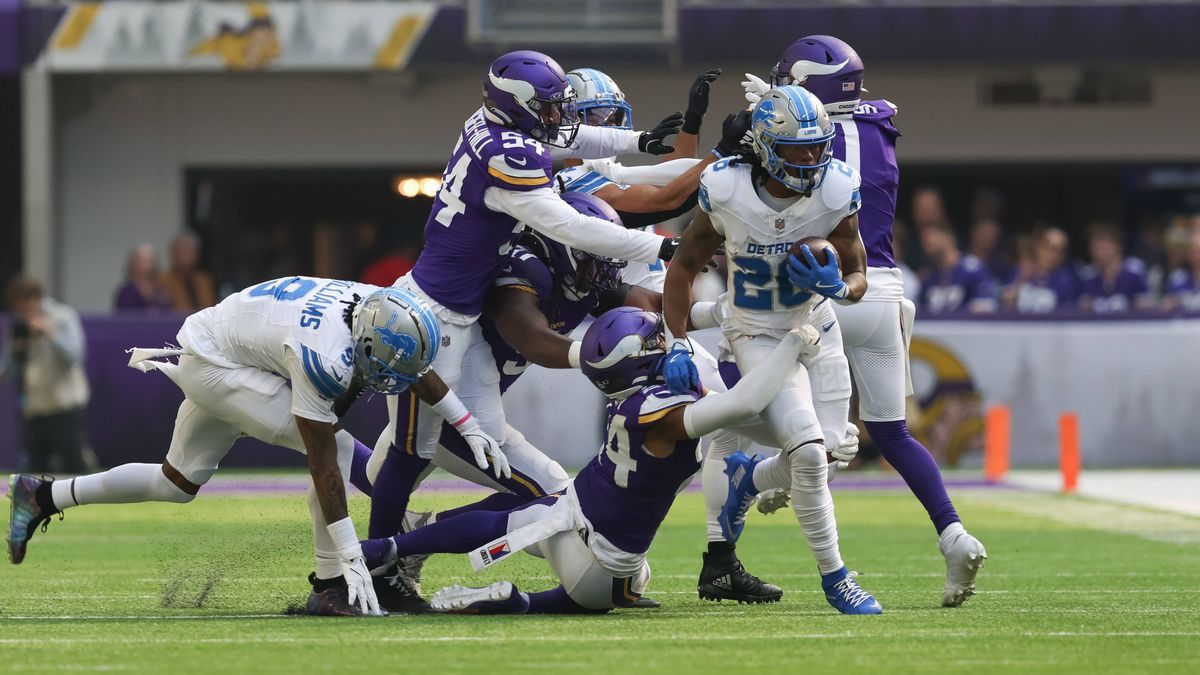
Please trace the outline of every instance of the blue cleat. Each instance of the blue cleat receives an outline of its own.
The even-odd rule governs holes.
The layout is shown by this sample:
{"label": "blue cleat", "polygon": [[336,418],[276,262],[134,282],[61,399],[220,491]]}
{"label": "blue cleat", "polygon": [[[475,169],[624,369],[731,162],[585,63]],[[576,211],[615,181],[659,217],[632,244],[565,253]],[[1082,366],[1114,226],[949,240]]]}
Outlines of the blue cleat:
{"label": "blue cleat", "polygon": [[501,581],[482,588],[472,588],[456,585],[441,590],[435,593],[430,604],[433,611],[464,614],[523,614],[528,611],[530,604],[528,596],[520,592],[514,584],[506,581]]}
{"label": "blue cleat", "polygon": [[859,573],[849,571],[844,567],[832,573],[822,575],[822,586],[828,602],[842,613],[856,615],[881,614],[883,610],[882,606],[867,592],[858,585],[854,579]]}
{"label": "blue cleat", "polygon": [[726,465],[725,472],[729,479],[729,484],[726,501],[718,516],[718,523],[727,542],[731,544],[736,543],[744,528],[746,516],[758,493],[753,481],[753,471],[755,466],[766,458],[761,454],[750,457],[740,451],[732,454],[724,460]]}
{"label": "blue cleat", "polygon": [[39,527],[44,531],[54,512],[43,507],[36,497],[39,487],[50,484],[52,480],[41,479],[27,474],[14,474],[10,476],[8,496],[11,501],[10,510],[10,527],[7,538],[9,559],[14,564],[20,564],[25,557],[27,544]]}

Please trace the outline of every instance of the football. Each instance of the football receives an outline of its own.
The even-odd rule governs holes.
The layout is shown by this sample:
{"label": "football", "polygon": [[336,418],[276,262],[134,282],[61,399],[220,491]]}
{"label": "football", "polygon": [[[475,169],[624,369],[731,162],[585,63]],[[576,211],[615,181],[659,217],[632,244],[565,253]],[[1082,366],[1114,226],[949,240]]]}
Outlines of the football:
{"label": "football", "polygon": [[[827,239],[820,237],[806,237],[795,242],[790,249],[790,253],[794,255],[802,261],[806,260],[801,251],[802,246],[807,245],[817,262],[823,265],[827,264],[827,257],[826,248],[833,252],[836,261],[837,257],[836,251]],[[838,262],[840,268],[840,259]]]}

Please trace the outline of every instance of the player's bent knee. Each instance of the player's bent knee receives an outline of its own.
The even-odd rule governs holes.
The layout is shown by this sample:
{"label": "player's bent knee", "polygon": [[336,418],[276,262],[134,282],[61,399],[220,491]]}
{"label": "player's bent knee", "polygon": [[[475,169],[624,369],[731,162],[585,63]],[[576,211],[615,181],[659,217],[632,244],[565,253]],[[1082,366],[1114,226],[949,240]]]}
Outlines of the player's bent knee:
{"label": "player's bent knee", "polygon": [[[186,489],[172,481],[164,472],[156,473],[152,489],[157,501],[161,501],[177,503],[189,503],[194,499],[201,485],[189,483]],[[193,487],[195,491],[187,491]]]}
{"label": "player's bent knee", "polygon": [[817,438],[799,445],[789,450],[789,461],[794,470],[804,470],[821,467],[827,464],[828,460],[824,443]]}

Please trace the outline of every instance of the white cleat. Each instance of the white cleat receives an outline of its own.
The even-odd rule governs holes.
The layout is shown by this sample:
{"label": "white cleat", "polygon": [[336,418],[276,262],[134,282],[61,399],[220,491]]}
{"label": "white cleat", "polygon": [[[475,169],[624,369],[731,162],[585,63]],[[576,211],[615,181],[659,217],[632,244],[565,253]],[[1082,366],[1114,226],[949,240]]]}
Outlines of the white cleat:
{"label": "white cleat", "polygon": [[958,607],[975,594],[975,584],[976,576],[987,560],[987,552],[980,541],[965,531],[958,522],[943,531],[938,545],[946,561],[947,574],[942,603],[942,607]]}
{"label": "white cleat", "polygon": [[473,588],[457,585],[445,588],[435,593],[430,603],[431,609],[436,612],[494,614],[501,613],[521,613],[528,608],[528,601],[517,590],[513,583],[506,581],[501,581],[482,588]]}
{"label": "white cleat", "polygon": [[759,512],[765,515],[769,515],[787,506],[790,500],[790,492],[785,489],[771,489],[760,492],[757,496],[757,502],[756,507]]}

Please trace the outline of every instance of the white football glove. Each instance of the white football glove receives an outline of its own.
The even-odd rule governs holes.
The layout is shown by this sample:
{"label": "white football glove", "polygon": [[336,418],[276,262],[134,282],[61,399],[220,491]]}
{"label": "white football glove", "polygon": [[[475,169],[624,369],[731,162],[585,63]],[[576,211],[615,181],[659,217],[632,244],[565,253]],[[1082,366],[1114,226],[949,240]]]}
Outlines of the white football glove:
{"label": "white football glove", "polygon": [[757,104],[765,93],[771,89],[770,85],[760,78],[752,74],[746,73],[745,76],[748,80],[741,82],[745,92],[745,99],[752,104]]}
{"label": "white football glove", "polygon": [[374,590],[370,572],[366,566],[362,550],[350,518],[348,517],[327,526],[329,532],[337,548],[343,576],[347,584],[348,592],[348,601],[351,606],[357,605],[364,615],[381,616],[385,614],[381,609]]}
{"label": "white football glove", "polygon": [[496,440],[486,433],[475,418],[471,417],[458,428],[459,433],[469,445],[479,468],[486,471],[490,464],[496,478],[511,477],[511,470],[508,460]]}
{"label": "white football glove", "polygon": [[798,360],[807,366],[810,359],[818,355],[820,351],[820,334],[814,326],[804,324],[788,332],[798,335],[802,342],[801,350],[798,356]]}
{"label": "white football glove", "polygon": [[[831,456],[841,463],[849,463],[857,455],[859,448],[859,428],[854,424],[848,422],[844,439],[830,452]],[[846,468],[846,465],[839,468]]]}

